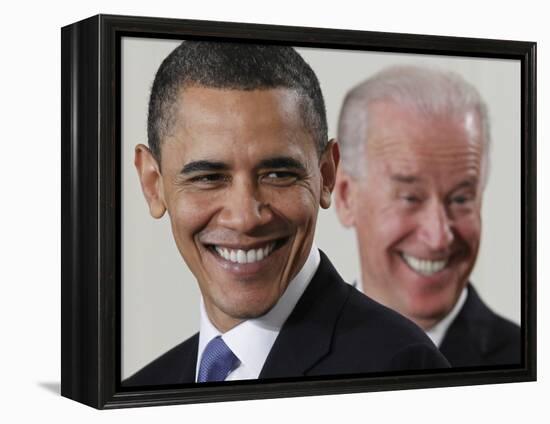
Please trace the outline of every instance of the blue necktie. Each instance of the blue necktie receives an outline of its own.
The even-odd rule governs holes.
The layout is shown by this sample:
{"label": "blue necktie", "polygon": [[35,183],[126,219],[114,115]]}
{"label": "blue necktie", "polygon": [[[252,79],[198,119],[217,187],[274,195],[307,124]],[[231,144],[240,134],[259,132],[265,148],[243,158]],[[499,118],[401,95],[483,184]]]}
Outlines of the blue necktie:
{"label": "blue necktie", "polygon": [[228,374],[239,364],[239,360],[225,343],[220,336],[217,336],[208,343],[202,355],[198,376],[198,382],[224,381]]}

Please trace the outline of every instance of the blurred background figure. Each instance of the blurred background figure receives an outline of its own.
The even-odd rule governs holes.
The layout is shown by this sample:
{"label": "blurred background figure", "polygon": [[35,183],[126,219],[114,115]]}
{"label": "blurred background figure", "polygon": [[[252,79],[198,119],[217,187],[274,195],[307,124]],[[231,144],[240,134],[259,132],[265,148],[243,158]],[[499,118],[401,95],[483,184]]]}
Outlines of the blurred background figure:
{"label": "blurred background figure", "polygon": [[439,348],[453,366],[471,366],[516,364],[520,363],[520,327],[492,312],[481,300],[469,279],[477,257],[481,233],[481,211],[483,192],[488,177],[490,135],[487,107],[476,89],[456,74],[427,68],[404,66],[384,70],[355,87],[347,94],[341,110],[338,128],[338,139],[342,155],[334,194],[341,224],[356,229],[361,265],[361,279],[356,283],[367,295],[396,310],[419,325]]}

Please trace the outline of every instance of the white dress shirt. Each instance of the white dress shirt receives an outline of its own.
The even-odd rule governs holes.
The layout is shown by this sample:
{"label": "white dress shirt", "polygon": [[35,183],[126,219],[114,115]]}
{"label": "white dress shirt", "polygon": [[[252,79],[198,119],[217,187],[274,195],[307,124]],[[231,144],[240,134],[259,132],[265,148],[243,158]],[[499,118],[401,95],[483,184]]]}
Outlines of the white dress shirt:
{"label": "white dress shirt", "polygon": [[223,334],[211,323],[206,312],[202,298],[200,305],[200,328],[196,374],[197,378],[203,352],[207,344],[214,338],[220,335],[226,344],[240,361],[240,365],[227,375],[226,381],[233,380],[257,379],[268,355],[283,325],[310,282],[320,263],[320,255],[318,250],[313,244],[310,253],[303,267],[292,280],[281,297],[269,312],[260,317],[244,321]]}
{"label": "white dress shirt", "polygon": [[434,344],[439,348],[448,329],[462,308],[466,300],[467,296],[467,287],[464,287],[460,295],[458,300],[452,310],[441,320],[428,330],[425,332]]}

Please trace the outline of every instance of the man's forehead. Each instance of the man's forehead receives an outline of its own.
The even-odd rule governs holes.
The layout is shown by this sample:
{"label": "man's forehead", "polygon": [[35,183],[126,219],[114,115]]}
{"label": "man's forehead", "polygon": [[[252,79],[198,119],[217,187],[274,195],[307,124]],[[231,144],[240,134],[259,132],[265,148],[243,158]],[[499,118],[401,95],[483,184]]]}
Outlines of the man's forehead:
{"label": "man's forehead", "polygon": [[[193,111],[185,106],[190,103],[197,107],[213,105],[221,107],[229,105],[233,107],[246,106],[251,103],[261,105],[265,107],[271,107],[277,111],[294,110],[299,106],[300,98],[296,90],[284,87],[260,87],[251,89],[231,88],[223,88],[200,85],[187,85],[181,87],[178,92],[177,99],[177,107],[183,111]],[[233,108],[231,112],[237,112]]]}
{"label": "man's forehead", "polygon": [[176,136],[184,132],[192,133],[197,132],[250,131],[287,131],[296,132],[304,127],[300,112],[300,104],[294,91],[286,89],[268,89],[254,90],[222,89],[198,86],[192,86],[182,91],[173,111],[171,136]]}
{"label": "man's forehead", "polygon": [[367,171],[379,173],[387,176],[397,184],[421,182],[435,178],[443,179],[447,181],[476,181],[480,179],[484,151],[479,132],[479,125],[470,113],[465,113],[460,119],[455,116],[441,116],[427,115],[406,107],[392,103],[379,103],[374,105],[369,123],[368,137],[365,154],[368,159]]}
{"label": "man's forehead", "polygon": [[212,133],[207,137],[203,137],[199,134],[190,132],[179,137],[175,137],[166,141],[162,148],[162,160],[167,166],[171,163],[180,169],[191,162],[204,161],[215,163],[223,163],[226,169],[247,168],[255,168],[272,159],[286,157],[302,164],[304,168],[309,168],[317,163],[317,156],[312,138],[306,133],[301,136],[308,139],[301,141],[297,133],[285,134],[279,137],[273,137],[269,140],[264,137],[243,138]]}
{"label": "man's forehead", "polygon": [[470,110],[457,113],[446,112],[438,113],[425,113],[408,104],[399,104],[393,101],[376,101],[369,108],[367,131],[367,150],[371,153],[387,153],[391,155],[395,150],[406,149],[413,150],[442,151],[481,150],[483,146],[480,119],[476,112]]}
{"label": "man's forehead", "polygon": [[303,125],[296,93],[288,89],[244,90],[230,90],[198,86],[185,88],[181,96],[181,104],[175,114],[175,124],[162,144],[162,154],[166,150],[174,151],[197,152],[203,157],[194,159],[213,158],[230,154],[233,149],[242,155],[254,153],[260,150],[263,156],[272,156],[309,154],[311,149],[316,150],[316,145],[312,135]]}

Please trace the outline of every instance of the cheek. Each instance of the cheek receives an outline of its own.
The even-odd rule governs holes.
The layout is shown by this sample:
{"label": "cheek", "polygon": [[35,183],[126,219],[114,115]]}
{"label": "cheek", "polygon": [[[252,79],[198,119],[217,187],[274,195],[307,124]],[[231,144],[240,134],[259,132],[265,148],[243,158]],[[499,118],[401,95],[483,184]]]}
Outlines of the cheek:
{"label": "cheek", "polygon": [[356,216],[356,228],[361,241],[371,249],[379,254],[386,254],[388,250],[395,247],[400,243],[407,241],[414,232],[415,226],[414,219],[400,212],[389,207],[373,210],[366,207],[359,210]]}
{"label": "cheek", "polygon": [[191,238],[207,224],[212,213],[212,209],[214,202],[205,198],[189,196],[184,196],[172,200],[169,205],[168,210],[172,225],[173,232],[178,242],[185,242]]}
{"label": "cheek", "polygon": [[414,217],[408,214],[396,211],[392,211],[383,215],[379,223],[380,231],[384,238],[384,245],[387,247],[394,247],[399,244],[406,243],[414,241],[414,237],[417,226],[417,223]]}
{"label": "cheek", "polygon": [[472,253],[476,253],[479,245],[481,233],[481,221],[479,216],[473,215],[472,216],[463,218],[458,221],[455,226],[455,231],[459,238],[461,240],[467,244],[472,251]]}
{"label": "cheek", "polygon": [[266,202],[270,207],[274,214],[282,218],[295,226],[302,226],[310,222],[315,222],[319,206],[319,201],[314,197],[312,192],[301,187],[295,187],[289,190],[270,190],[265,197]]}

